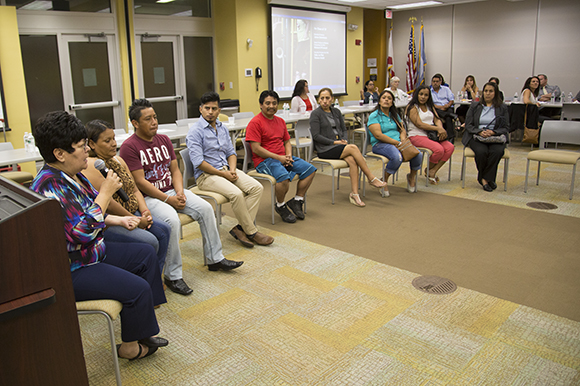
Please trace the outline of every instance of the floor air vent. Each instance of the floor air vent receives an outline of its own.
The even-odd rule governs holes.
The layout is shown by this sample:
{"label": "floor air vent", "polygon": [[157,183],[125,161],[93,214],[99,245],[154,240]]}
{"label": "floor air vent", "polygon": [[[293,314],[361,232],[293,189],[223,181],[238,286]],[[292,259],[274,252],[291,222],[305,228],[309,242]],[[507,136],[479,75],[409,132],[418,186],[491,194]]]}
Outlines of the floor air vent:
{"label": "floor air vent", "polygon": [[414,279],[412,283],[415,288],[421,291],[432,294],[436,294],[440,295],[447,294],[454,292],[457,288],[455,283],[448,279],[436,276],[421,276]]}

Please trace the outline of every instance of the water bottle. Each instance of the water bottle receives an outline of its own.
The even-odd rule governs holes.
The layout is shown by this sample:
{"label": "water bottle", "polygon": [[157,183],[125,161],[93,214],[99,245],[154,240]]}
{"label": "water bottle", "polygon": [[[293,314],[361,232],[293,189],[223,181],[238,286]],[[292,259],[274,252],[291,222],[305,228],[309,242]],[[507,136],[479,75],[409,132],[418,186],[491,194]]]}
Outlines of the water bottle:
{"label": "water bottle", "polygon": [[31,152],[30,143],[30,134],[27,132],[25,132],[23,138],[24,144],[24,148],[27,153]]}
{"label": "water bottle", "polygon": [[30,152],[34,153],[38,153],[39,151],[40,150],[36,147],[35,142],[34,136],[30,132],[29,136]]}
{"label": "water bottle", "polygon": [[289,105],[288,103],[284,103],[283,108],[284,111],[283,112],[284,118],[288,118],[289,114]]}
{"label": "water bottle", "polygon": [[458,102],[461,101],[461,91],[458,91],[456,94],[456,98],[454,99]]}
{"label": "water bottle", "polygon": [[568,102],[570,103],[573,102],[573,99],[574,97],[571,91],[568,95],[567,103]]}
{"label": "water bottle", "polygon": [[372,93],[369,98],[369,104],[372,105],[374,104],[374,99]]}
{"label": "water bottle", "polygon": [[555,97],[554,93],[552,93],[550,101],[550,103],[555,103]]}
{"label": "water bottle", "polygon": [[334,107],[338,109],[340,105],[338,99],[335,99],[334,106]]}
{"label": "water bottle", "polygon": [[517,102],[518,100],[518,94],[516,91],[513,98],[513,102]]}

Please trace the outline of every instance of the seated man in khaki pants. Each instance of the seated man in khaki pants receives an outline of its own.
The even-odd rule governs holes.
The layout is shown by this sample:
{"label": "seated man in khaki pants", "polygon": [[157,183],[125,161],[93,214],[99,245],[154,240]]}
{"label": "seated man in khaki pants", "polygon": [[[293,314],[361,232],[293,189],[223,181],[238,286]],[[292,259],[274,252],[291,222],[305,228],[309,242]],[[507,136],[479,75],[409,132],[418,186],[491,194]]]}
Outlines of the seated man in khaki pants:
{"label": "seated man in khaki pants", "polygon": [[214,91],[203,94],[200,107],[201,116],[198,122],[192,125],[186,137],[186,142],[192,163],[195,169],[194,176],[200,189],[218,193],[228,198],[231,203],[234,213],[239,223],[229,232],[233,237],[239,240],[242,245],[249,248],[253,247],[255,243],[259,245],[270,245],[275,239],[259,232],[254,223],[263,190],[262,185],[257,181],[236,168],[237,157],[227,128],[217,119],[220,113],[219,103],[220,99],[219,95]]}

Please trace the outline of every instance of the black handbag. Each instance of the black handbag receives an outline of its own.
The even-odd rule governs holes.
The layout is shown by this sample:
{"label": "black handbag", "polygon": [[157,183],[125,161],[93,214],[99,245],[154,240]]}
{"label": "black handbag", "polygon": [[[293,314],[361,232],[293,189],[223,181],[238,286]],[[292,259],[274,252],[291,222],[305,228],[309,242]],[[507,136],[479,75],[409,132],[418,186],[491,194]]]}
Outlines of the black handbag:
{"label": "black handbag", "polygon": [[442,141],[439,138],[438,132],[437,131],[429,130],[425,132],[427,132],[427,138],[433,141],[440,142]]}

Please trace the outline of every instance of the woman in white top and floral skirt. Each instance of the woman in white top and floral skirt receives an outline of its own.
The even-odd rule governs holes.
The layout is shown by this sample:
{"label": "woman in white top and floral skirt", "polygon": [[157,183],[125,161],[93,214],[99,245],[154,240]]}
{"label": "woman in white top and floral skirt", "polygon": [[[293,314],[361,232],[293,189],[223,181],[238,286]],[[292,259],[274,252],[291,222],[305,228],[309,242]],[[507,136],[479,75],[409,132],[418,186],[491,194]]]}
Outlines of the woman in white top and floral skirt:
{"label": "woman in white top and floral skirt", "polygon": [[429,86],[422,85],[416,88],[412,98],[407,107],[406,112],[408,135],[413,145],[417,147],[428,148],[433,152],[429,159],[429,183],[438,185],[439,179],[436,175],[439,170],[450,158],[454,150],[454,145],[446,140],[447,136],[447,132],[443,127],[443,123],[436,113]]}

